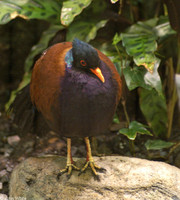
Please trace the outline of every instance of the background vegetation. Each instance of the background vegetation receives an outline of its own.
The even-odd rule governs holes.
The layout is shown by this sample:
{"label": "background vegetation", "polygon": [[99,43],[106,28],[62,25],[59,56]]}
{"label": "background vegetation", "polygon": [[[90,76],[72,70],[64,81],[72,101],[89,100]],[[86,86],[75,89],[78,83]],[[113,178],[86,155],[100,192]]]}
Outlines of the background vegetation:
{"label": "background vegetation", "polygon": [[[18,91],[30,82],[32,68],[35,61],[44,50],[55,43],[65,41],[71,41],[76,37],[91,44],[110,57],[122,77],[123,83],[123,94],[114,122],[118,123],[122,121],[126,121],[124,129],[120,129],[119,134],[125,134],[130,140],[131,148],[134,152],[134,146],[133,142],[138,134],[144,134],[149,135],[146,141],[145,145],[148,150],[153,150],[171,147],[170,154],[180,145],[179,130],[179,114],[177,101],[178,99],[175,81],[176,75],[180,73],[180,4],[179,0],[153,0],[149,1],[143,0],[68,0],[64,1],[54,0],[0,0],[0,33],[5,38],[10,38],[9,40],[1,43],[2,58],[4,60],[0,69],[0,74],[2,86],[1,91],[1,97],[2,101],[1,110],[4,110],[5,103],[7,109]],[[22,23],[24,28],[22,32],[17,33],[16,30]],[[18,39],[18,35],[23,39],[23,43],[17,43]],[[8,37],[3,35],[6,31],[10,34]],[[13,52],[20,52],[17,57]],[[13,41],[14,34],[16,37]]]}

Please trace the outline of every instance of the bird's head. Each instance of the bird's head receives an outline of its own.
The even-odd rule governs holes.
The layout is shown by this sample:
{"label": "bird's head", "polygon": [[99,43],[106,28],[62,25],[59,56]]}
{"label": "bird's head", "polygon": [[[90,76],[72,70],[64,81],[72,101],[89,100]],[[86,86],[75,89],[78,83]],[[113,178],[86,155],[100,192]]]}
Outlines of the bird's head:
{"label": "bird's head", "polygon": [[94,74],[95,74],[104,84],[105,80],[100,68],[99,67],[100,63],[100,59],[96,50],[90,45],[84,42],[74,38],[72,47],[73,61],[73,67],[79,68],[90,72]]}

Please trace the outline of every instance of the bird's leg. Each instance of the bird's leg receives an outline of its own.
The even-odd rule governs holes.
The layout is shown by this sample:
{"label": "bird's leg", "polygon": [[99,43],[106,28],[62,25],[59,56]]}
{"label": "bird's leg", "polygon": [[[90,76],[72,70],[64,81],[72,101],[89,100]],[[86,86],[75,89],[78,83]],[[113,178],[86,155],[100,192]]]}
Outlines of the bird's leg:
{"label": "bird's leg", "polygon": [[67,172],[68,177],[70,178],[70,177],[72,173],[72,169],[74,168],[76,170],[81,170],[73,164],[74,162],[72,158],[71,149],[71,139],[69,138],[67,138],[67,163],[65,168],[59,171],[61,172],[58,174],[58,179],[63,173]]}
{"label": "bird's leg", "polygon": [[90,166],[95,176],[98,176],[98,174],[96,170],[96,169],[101,171],[105,171],[105,169],[100,167],[95,164],[92,156],[90,142],[88,137],[85,137],[85,141],[87,152],[87,156],[86,163],[82,169],[81,168],[80,174],[84,172],[87,168],[89,166]]}

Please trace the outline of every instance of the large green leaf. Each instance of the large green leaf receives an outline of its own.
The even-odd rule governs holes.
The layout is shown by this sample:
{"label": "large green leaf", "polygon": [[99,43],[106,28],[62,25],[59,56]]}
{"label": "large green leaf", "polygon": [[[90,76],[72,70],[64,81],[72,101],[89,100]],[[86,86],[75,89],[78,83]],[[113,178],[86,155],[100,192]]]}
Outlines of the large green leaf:
{"label": "large green leaf", "polygon": [[0,1],[0,24],[4,24],[8,22],[15,17],[14,16],[12,13],[15,12],[17,13],[18,10],[20,10],[22,9],[18,6],[12,3],[9,3],[5,1]]}
{"label": "large green leaf", "polygon": [[67,26],[72,22],[75,17],[75,16],[79,15],[82,11],[82,10],[88,6],[89,6],[92,1],[93,0],[68,0],[63,2],[63,6],[61,12],[61,23],[66,26]]}
{"label": "large green leaf", "polygon": [[168,21],[164,21],[166,22],[160,24],[155,27],[154,27],[153,31],[154,29],[155,33],[158,37],[160,42],[165,39],[169,37],[171,35],[177,34],[176,33],[171,27],[169,22]]}
{"label": "large green leaf", "polygon": [[171,142],[167,142],[162,140],[148,140],[145,144],[146,149],[149,150],[160,150],[165,148],[169,148],[176,143]]}
{"label": "large green leaf", "polygon": [[[133,67],[130,66],[130,62],[127,60],[125,60],[122,50],[118,48],[118,52],[121,54],[122,60],[120,60],[122,61],[115,59],[112,61],[117,62],[115,61],[117,60],[119,62],[119,66],[120,68],[122,64],[123,66],[123,72],[125,79],[127,85],[129,90],[132,90],[138,87],[141,87],[150,90],[154,88],[160,94],[162,94],[162,86],[160,77],[158,73],[158,69],[160,61],[157,57],[156,59],[156,63],[154,66],[154,70],[153,74],[148,71],[144,68],[140,66],[140,67],[134,65]],[[121,40],[119,40],[116,35],[116,39],[113,40],[113,44],[117,45],[116,44]],[[119,55],[116,51],[116,57],[114,54],[114,58],[117,58],[118,54]]]}
{"label": "large green leaf", "polygon": [[133,57],[135,64],[139,66],[142,65],[149,71],[152,73],[155,65],[157,61],[157,59],[154,54],[157,48],[156,38],[153,34],[145,33],[137,33],[139,34],[133,33],[125,33],[121,34],[121,35],[124,48],[125,47],[128,54]]}
{"label": "large green leaf", "polygon": [[129,90],[132,90],[138,87],[142,87],[146,89],[151,89],[151,87],[147,84],[145,82],[144,77],[147,71],[144,68],[135,66],[132,69],[130,66],[126,66],[123,70],[123,72],[125,79],[127,85]]}
{"label": "large green leaf", "polygon": [[[123,70],[126,82],[129,89],[132,90],[138,87],[142,87],[146,89],[150,89],[155,88],[158,93],[162,95],[162,86],[160,77],[158,72],[158,68],[161,61],[154,55],[154,51],[155,51],[157,46],[156,41],[157,40],[159,41],[164,39],[166,34],[171,35],[169,34],[174,34],[174,31],[170,28],[168,20],[166,17],[161,17],[160,19],[156,18],[143,22],[139,22],[136,24],[131,26],[125,33],[120,35],[116,34],[113,39],[113,44],[117,50],[119,56],[121,60],[126,59],[127,61],[127,56],[124,58],[121,53],[118,45],[121,40],[128,54],[133,57],[134,61],[136,65],[144,65],[149,71],[144,70],[142,67],[135,67],[137,66],[131,67],[127,65],[128,64],[123,65]],[[152,74],[148,71],[153,72]],[[162,31],[161,29],[162,26]]]}
{"label": "large green leaf", "polygon": [[140,21],[135,24],[134,24],[127,29],[126,33],[135,34],[143,34],[141,33],[147,34],[151,34],[153,33],[153,29],[157,24],[159,19],[157,18],[153,18],[142,22]]}
{"label": "large green leaf", "polygon": [[167,110],[166,103],[165,99],[163,95],[158,94],[156,90],[150,90],[142,89],[140,93],[140,107],[142,111],[145,116],[148,123],[153,130],[154,134],[157,136],[162,136],[166,134],[167,130]]}
{"label": "large green leaf", "polygon": [[14,18],[18,16],[22,17],[26,19],[42,19],[46,20],[53,21],[53,23],[58,23],[59,21],[60,12],[61,8],[61,3],[59,3],[55,0],[25,0],[19,1],[21,0],[16,1],[8,0],[2,0],[4,1],[0,1],[0,8],[1,6],[0,15],[0,24],[4,24],[8,22]]}
{"label": "large green leaf", "polygon": [[161,41],[169,35],[176,33],[171,29],[171,28],[167,17],[161,17],[159,18],[155,18],[148,20],[144,22],[138,22],[138,23],[131,26],[126,32],[121,34],[122,43],[126,50],[129,55],[133,57],[135,64],[139,66],[142,65],[150,72],[152,73],[154,68],[159,62],[155,55],[155,51],[157,50],[157,44],[156,40]]}
{"label": "large green leaf", "polygon": [[142,134],[151,135],[152,137],[152,135],[146,128],[146,126],[136,121],[132,121],[129,125],[129,127],[128,128],[124,128],[119,131],[119,133],[120,133],[126,136],[131,140],[135,140],[135,139],[137,135],[137,133]]}
{"label": "large green leaf", "polygon": [[129,66],[124,67],[123,72],[123,73],[125,77],[126,83],[128,87],[129,90],[132,90],[138,87],[142,87],[142,88],[150,90],[154,88],[159,94],[162,94],[162,86],[160,77],[157,70],[159,66],[159,65],[158,61],[157,63],[154,67],[154,73],[152,74],[143,68],[141,67],[134,66],[133,68]]}
{"label": "large green leaf", "polygon": [[107,22],[107,20],[100,20],[102,21],[96,20],[90,20],[88,21],[77,21],[71,24],[68,29],[67,36],[67,41],[71,41],[76,37],[81,40],[88,42],[96,37],[97,32],[100,28],[104,27]]}

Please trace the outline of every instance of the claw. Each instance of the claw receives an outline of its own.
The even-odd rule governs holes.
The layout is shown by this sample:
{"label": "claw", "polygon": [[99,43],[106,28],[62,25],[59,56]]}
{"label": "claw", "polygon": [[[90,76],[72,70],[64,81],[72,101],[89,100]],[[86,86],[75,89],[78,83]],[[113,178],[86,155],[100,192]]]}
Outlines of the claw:
{"label": "claw", "polygon": [[61,170],[60,171],[57,176],[58,180],[59,180],[60,176],[65,173],[67,172],[67,174],[68,180],[70,178],[72,174],[72,170],[74,169],[79,171],[81,169],[79,168],[73,164],[69,164],[66,166],[67,167]]}
{"label": "claw", "polygon": [[72,171],[73,169],[78,170],[80,170],[80,168],[79,168],[73,164],[73,161],[71,153],[71,139],[69,138],[67,138],[67,163],[65,168],[61,170],[60,171],[57,176],[58,181],[60,177],[60,176],[65,173],[67,172],[67,178],[69,179],[71,177]]}
{"label": "claw", "polygon": [[86,172],[85,171],[88,167],[88,166],[92,169],[93,173],[97,179],[99,176],[97,172],[97,171],[101,172],[105,172],[107,170],[105,169],[100,167],[93,162],[95,161],[87,161],[83,168],[81,169],[78,175],[79,177],[82,173]]}
{"label": "claw", "polygon": [[95,164],[92,156],[90,144],[89,139],[88,137],[85,137],[85,141],[87,150],[87,161],[83,168],[81,169],[79,174],[77,175],[81,175],[84,171],[85,173],[85,171],[88,167],[89,165],[90,167],[91,168],[96,180],[100,180],[99,176],[97,172],[97,171],[101,172],[105,172],[107,170],[103,168],[102,168]]}

